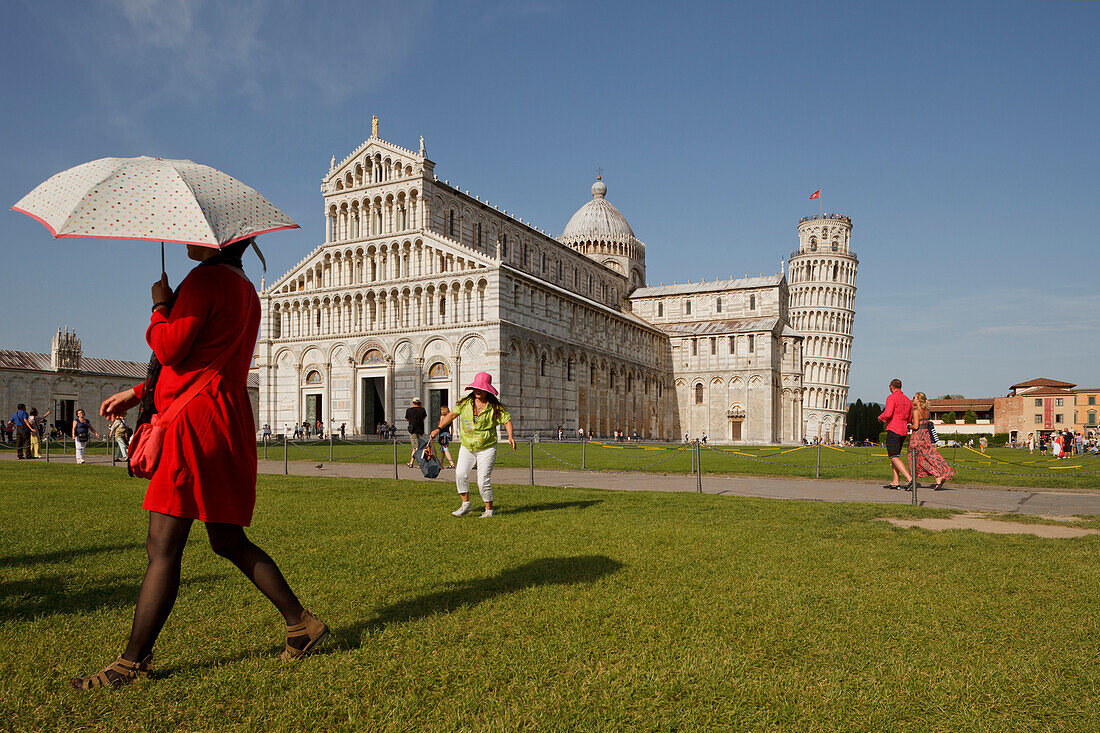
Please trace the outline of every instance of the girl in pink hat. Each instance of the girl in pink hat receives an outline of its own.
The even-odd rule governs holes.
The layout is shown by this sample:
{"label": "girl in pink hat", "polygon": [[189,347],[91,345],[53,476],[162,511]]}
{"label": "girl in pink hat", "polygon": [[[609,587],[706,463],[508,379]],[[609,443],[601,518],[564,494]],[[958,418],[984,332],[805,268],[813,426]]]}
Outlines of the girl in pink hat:
{"label": "girl in pink hat", "polygon": [[461,418],[459,434],[461,444],[456,471],[456,487],[462,499],[461,507],[451,513],[458,518],[472,511],[469,496],[469,472],[476,464],[479,493],[486,506],[480,518],[490,518],[494,515],[493,506],[494,497],[491,485],[491,477],[498,441],[497,426],[504,425],[508,441],[514,451],[516,447],[510,414],[499,400],[488,373],[481,372],[476,374],[472,383],[466,388],[470,393],[457,402],[454,409],[442,417],[437,428],[431,432],[429,444],[457,418]]}

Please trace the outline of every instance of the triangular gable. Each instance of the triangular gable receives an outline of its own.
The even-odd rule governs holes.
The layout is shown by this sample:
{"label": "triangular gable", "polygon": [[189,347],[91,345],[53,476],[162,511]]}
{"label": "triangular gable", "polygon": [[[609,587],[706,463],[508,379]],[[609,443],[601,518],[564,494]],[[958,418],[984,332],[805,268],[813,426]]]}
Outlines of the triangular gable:
{"label": "triangular gable", "polygon": [[349,172],[353,172],[356,163],[366,158],[368,152],[372,155],[379,152],[384,156],[393,159],[399,159],[408,164],[418,163],[422,161],[421,157],[418,153],[378,138],[369,138],[360,145],[341,161],[337,162],[334,168],[323,179],[326,184],[341,178]]}

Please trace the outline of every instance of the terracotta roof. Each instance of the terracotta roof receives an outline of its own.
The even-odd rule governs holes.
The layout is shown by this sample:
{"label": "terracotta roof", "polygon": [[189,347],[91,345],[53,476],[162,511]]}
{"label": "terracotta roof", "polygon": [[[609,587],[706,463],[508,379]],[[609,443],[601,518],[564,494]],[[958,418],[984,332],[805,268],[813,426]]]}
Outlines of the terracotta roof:
{"label": "terracotta roof", "polygon": [[629,297],[633,299],[640,298],[679,295],[694,295],[707,292],[715,292],[728,290],[770,287],[778,286],[783,280],[783,276],[777,274],[758,277],[751,277],[695,283],[690,282],[681,284],[650,286],[634,290]]}
{"label": "terracotta roof", "polygon": [[1071,388],[1075,386],[1073,383],[1063,382],[1046,378],[1034,378],[1011,386],[1012,389],[1031,387],[1058,387]]}
{"label": "terracotta roof", "polygon": [[977,398],[973,399],[928,399],[929,412],[945,412],[960,409],[964,410],[969,409],[976,411],[988,411],[994,408],[993,398]]}
{"label": "terracotta roof", "polygon": [[671,336],[702,336],[774,331],[779,324],[779,317],[751,319],[713,320],[668,324],[661,324],[660,328]]}
{"label": "terracotta roof", "polygon": [[1036,397],[1046,395],[1050,395],[1075,394],[1077,390],[1060,387],[1037,387],[1023,392],[1016,393],[1016,397]]}

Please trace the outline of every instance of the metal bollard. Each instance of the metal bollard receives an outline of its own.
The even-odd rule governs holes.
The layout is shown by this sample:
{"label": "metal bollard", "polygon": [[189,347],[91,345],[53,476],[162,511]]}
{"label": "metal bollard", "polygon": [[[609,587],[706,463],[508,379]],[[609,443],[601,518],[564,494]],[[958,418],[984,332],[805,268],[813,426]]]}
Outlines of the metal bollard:
{"label": "metal bollard", "polygon": [[111,456],[112,466],[115,466],[117,453],[116,444],[114,441],[111,441]]}
{"label": "metal bollard", "polygon": [[534,444],[533,440],[529,442],[529,477],[530,485],[535,485],[534,472],[534,457],[533,448]]}
{"label": "metal bollard", "polygon": [[49,436],[47,436],[46,445],[46,461],[50,463],[50,443]]}
{"label": "metal bollard", "polygon": [[264,461],[268,460],[268,447],[269,439],[267,435],[264,435],[263,439],[264,447]]}
{"label": "metal bollard", "polygon": [[915,467],[916,465],[914,449],[910,446],[908,450],[909,468],[912,481],[912,500],[911,502],[914,506],[918,504],[917,491],[918,482]]}
{"label": "metal bollard", "polygon": [[582,449],[582,462],[581,466],[582,470],[586,470],[586,450],[587,438],[585,437],[581,439]]}
{"label": "metal bollard", "polygon": [[818,442],[817,447],[816,467],[815,478],[820,478],[821,460],[821,444]]}
{"label": "metal bollard", "polygon": [[393,440],[393,459],[394,479],[398,479],[398,457],[397,440],[395,437]]}
{"label": "metal bollard", "polygon": [[330,462],[333,461],[333,438],[331,430],[329,433],[329,458]]}
{"label": "metal bollard", "polygon": [[696,446],[696,456],[695,460],[697,480],[697,491],[702,494],[701,473],[701,450],[700,445],[697,441]]}
{"label": "metal bollard", "polygon": [[284,433],[284,475],[288,474],[288,437],[286,433]]}

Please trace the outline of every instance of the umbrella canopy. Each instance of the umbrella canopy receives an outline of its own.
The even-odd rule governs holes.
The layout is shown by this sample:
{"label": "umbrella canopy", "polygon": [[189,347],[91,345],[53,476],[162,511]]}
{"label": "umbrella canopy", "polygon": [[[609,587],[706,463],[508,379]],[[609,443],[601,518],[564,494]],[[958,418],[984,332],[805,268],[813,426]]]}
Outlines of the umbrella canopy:
{"label": "umbrella canopy", "polygon": [[235,241],[268,232],[299,227],[296,223],[255,190],[221,171],[189,160],[173,160],[143,156],[134,158],[101,158],[53,175],[11,207],[43,223],[55,237],[76,237],[142,240],[193,244],[217,249]]}

